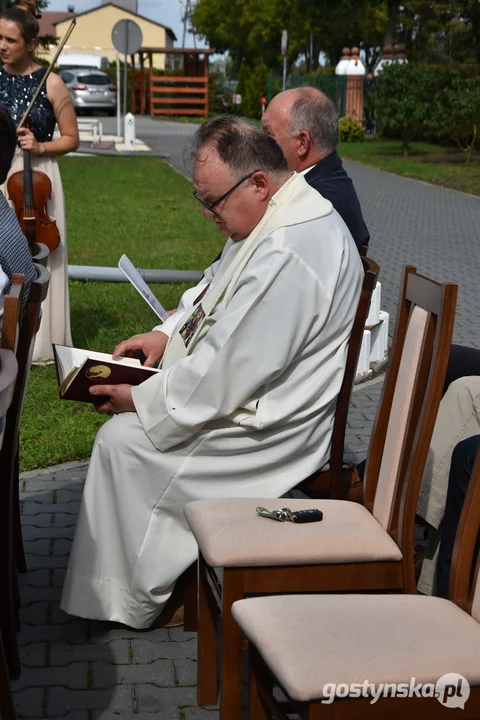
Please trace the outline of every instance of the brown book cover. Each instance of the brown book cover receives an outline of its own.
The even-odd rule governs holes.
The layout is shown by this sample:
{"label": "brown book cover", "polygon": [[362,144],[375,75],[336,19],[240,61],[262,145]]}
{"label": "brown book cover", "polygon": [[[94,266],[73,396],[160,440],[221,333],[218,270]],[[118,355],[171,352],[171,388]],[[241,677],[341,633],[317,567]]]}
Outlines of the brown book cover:
{"label": "brown book cover", "polygon": [[106,396],[92,396],[89,392],[89,388],[93,385],[128,384],[137,386],[159,371],[155,368],[150,368],[142,366],[139,361],[129,358],[122,358],[117,361],[113,360],[111,355],[61,346],[53,345],[59,388],[59,394],[62,399],[84,402],[101,402]]}

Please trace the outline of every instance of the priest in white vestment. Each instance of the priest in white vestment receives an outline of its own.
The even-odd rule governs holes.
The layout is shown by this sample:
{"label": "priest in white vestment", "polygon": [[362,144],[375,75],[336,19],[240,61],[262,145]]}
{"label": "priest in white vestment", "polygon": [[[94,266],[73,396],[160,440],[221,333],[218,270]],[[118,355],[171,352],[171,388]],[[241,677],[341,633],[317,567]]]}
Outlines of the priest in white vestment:
{"label": "priest in white vestment", "polygon": [[110,397],[98,409],[115,415],[99,430],[92,454],[62,598],[62,608],[70,614],[93,619],[118,621],[134,628],[147,628],[155,621],[171,594],[177,579],[197,558],[197,546],[182,513],[186,503],[196,499],[226,497],[279,497],[328,461],[335,405],[343,377],[347,347],[364,275],[358,252],[348,229],[332,205],[307,184],[303,176],[289,172],[282,151],[270,135],[238,118],[224,116],[205,122],[197,133],[193,172],[196,198],[202,203],[204,216],[212,218],[229,238],[215,273],[199,284],[197,298],[191,295],[161,329],[133,337],[117,346],[114,357],[128,349],[143,350],[150,366],[161,358],[161,371],[140,385],[97,386],[93,390]]}

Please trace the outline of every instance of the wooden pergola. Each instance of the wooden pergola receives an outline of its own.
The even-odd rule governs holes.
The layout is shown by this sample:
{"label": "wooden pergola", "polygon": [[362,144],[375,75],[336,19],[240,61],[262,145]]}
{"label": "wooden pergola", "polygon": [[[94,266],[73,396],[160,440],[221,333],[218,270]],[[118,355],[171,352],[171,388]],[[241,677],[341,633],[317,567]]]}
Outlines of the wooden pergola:
{"label": "wooden pergola", "polygon": [[[216,51],[210,49],[168,48],[142,47],[138,52],[131,56],[131,96],[132,112],[141,114],[160,115],[193,115],[208,117],[208,86],[209,78],[208,57]],[[162,75],[154,74],[153,61],[153,56],[158,54],[173,55],[183,55],[183,72],[182,76],[172,75]]]}

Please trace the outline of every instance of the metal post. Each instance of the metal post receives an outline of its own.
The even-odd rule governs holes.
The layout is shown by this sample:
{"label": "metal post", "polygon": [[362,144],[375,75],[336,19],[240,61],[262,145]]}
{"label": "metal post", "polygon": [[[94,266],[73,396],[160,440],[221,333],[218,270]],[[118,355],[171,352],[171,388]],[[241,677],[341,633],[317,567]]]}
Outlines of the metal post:
{"label": "metal post", "polygon": [[118,50],[116,53],[116,74],[117,96],[117,139],[120,140],[121,136],[121,103],[120,88],[121,84],[120,65],[120,58]]}
{"label": "metal post", "polygon": [[[127,112],[127,62],[128,56],[125,52],[124,59],[124,96],[123,101],[124,99],[123,115],[125,116]],[[131,22],[127,19],[126,32],[126,40],[125,47],[129,48],[128,47],[129,23]]]}
{"label": "metal post", "polygon": [[287,63],[287,54],[285,51],[283,62],[283,81],[282,88],[284,92],[286,88]]}

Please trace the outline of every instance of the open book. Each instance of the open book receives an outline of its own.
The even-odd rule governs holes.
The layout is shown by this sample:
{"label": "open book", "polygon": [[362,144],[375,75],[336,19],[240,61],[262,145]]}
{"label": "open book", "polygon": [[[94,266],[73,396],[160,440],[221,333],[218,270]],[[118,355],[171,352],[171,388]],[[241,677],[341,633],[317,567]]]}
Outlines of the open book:
{"label": "open book", "polygon": [[120,259],[118,266],[127,278],[137,290],[151,308],[163,322],[167,320],[169,316],[168,312],[164,308],[153,293],[138,271],[127,256],[123,254]]}
{"label": "open book", "polygon": [[159,369],[141,366],[139,359],[125,357],[114,361],[111,354],[101,353],[58,345],[53,345],[58,381],[60,398],[84,402],[101,402],[102,396],[92,396],[89,392],[90,386],[97,384],[119,384],[124,383],[137,386],[159,371]]}

